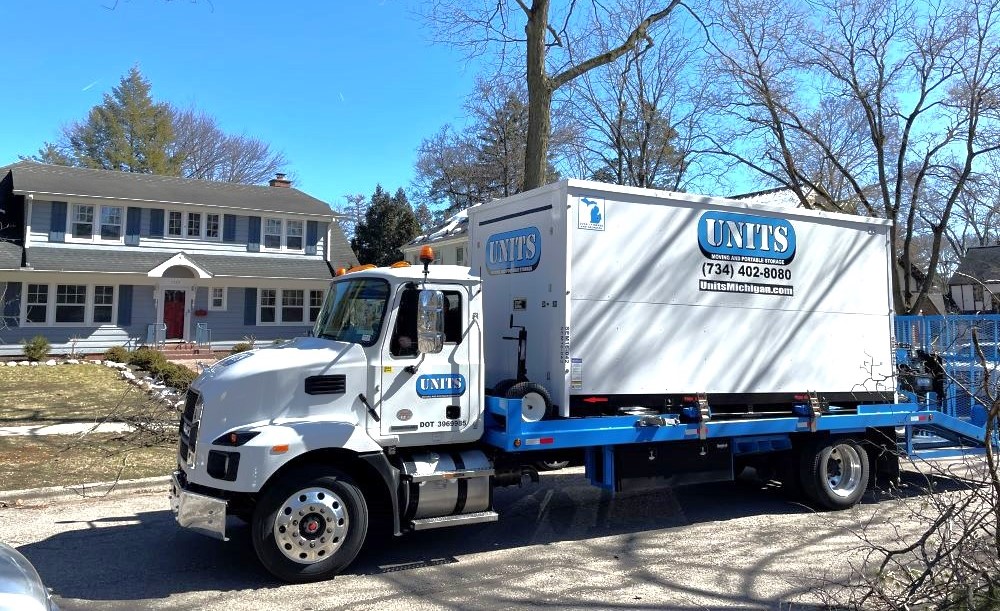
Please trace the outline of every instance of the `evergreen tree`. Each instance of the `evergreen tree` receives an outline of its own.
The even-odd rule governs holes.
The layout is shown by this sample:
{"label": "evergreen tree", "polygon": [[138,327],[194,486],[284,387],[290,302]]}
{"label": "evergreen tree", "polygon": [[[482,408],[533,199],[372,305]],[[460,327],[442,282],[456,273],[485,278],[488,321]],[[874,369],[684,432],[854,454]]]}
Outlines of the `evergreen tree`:
{"label": "evergreen tree", "polygon": [[384,266],[403,259],[402,246],[420,234],[420,226],[403,190],[399,188],[395,195],[390,197],[381,185],[377,185],[369,203],[363,222],[357,225],[351,244],[360,262]]}
{"label": "evergreen tree", "polygon": [[[83,167],[165,175],[178,175],[180,159],[169,151],[174,138],[173,112],[167,103],[154,103],[150,95],[151,84],[142,76],[137,67],[133,67],[110,94],[105,94],[102,104],[92,108],[85,122],[75,124],[68,133],[68,156]],[[46,155],[52,149],[48,145],[40,152],[44,161],[59,161]]]}
{"label": "evergreen tree", "polygon": [[134,66],[100,105],[92,107],[85,120],[64,127],[57,142],[45,144],[31,159],[51,164],[156,174],[246,184],[262,184],[281,170],[288,163],[282,154],[271,150],[267,143],[246,134],[231,135],[223,132],[215,118],[193,108],[183,110],[152,99],[150,84]]}
{"label": "evergreen tree", "polygon": [[421,233],[426,233],[435,225],[433,213],[427,205],[427,204],[423,202],[414,207],[414,214],[421,229]]}

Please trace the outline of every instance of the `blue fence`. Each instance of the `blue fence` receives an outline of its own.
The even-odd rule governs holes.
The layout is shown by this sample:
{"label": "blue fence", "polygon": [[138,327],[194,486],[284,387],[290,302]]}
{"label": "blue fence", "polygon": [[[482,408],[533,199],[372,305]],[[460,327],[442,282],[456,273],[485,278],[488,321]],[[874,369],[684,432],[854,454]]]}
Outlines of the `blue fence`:
{"label": "blue fence", "polygon": [[[948,378],[947,390],[941,409],[950,415],[965,419],[979,420],[980,414],[973,413],[983,409],[976,404],[988,404],[990,395],[996,398],[1000,379],[1000,315],[956,315],[952,316],[896,316],[896,339],[900,347],[910,346],[940,355]],[[975,333],[985,358],[985,364],[976,353],[973,339]]]}

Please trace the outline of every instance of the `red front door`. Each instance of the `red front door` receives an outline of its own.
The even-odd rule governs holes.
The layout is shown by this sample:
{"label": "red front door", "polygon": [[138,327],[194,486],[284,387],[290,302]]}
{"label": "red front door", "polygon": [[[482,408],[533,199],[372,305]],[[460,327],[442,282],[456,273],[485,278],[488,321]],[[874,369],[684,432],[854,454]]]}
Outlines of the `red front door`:
{"label": "red front door", "polygon": [[183,339],[184,331],[184,319],[185,291],[177,290],[166,290],[164,293],[164,322],[166,326],[165,339]]}

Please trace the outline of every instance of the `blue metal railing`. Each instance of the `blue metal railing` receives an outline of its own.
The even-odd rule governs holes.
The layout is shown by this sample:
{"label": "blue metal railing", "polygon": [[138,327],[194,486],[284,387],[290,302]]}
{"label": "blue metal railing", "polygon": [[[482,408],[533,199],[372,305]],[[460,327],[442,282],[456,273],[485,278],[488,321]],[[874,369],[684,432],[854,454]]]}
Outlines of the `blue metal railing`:
{"label": "blue metal railing", "polygon": [[[990,396],[996,396],[1000,379],[1000,314],[983,315],[915,316],[897,316],[895,328],[897,343],[940,355],[948,378],[946,396],[942,398],[941,411],[955,417],[981,424],[985,418],[984,404],[988,404]],[[974,333],[984,354],[985,362],[981,361],[975,350],[973,339]]]}
{"label": "blue metal railing", "polygon": [[195,339],[196,345],[199,349],[205,348],[211,351],[212,337],[211,329],[209,328],[208,323],[202,322],[196,323],[196,335]]}

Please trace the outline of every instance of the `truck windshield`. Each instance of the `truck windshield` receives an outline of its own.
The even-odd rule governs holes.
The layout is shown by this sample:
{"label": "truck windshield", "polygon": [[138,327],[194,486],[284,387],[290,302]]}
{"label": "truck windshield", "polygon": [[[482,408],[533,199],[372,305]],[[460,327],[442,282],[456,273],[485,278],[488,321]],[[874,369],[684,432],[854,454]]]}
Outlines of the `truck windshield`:
{"label": "truck windshield", "polygon": [[385,280],[371,279],[359,279],[338,282],[334,283],[316,323],[314,333],[317,337],[369,346],[375,343],[379,337],[389,295],[389,285]]}

